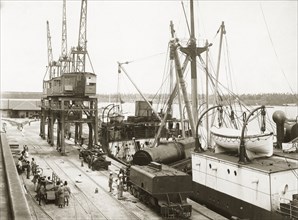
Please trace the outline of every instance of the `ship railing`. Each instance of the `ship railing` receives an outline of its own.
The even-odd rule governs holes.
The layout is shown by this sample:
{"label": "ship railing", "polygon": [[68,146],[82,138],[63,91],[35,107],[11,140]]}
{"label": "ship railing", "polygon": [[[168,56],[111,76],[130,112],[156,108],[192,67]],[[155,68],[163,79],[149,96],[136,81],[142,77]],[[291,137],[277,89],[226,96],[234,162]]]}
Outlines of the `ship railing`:
{"label": "ship railing", "polygon": [[292,219],[298,218],[298,200],[292,200],[284,198],[282,198],[282,202],[280,202],[280,206],[276,211],[282,214],[282,215],[290,217]]}

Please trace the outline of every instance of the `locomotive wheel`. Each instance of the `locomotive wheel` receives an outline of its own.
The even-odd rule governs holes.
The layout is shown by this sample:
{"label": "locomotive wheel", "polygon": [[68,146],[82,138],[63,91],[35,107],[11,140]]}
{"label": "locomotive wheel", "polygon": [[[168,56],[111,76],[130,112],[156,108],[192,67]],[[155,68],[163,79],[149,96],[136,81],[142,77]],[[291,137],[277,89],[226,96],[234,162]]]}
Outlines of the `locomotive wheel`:
{"label": "locomotive wheel", "polygon": [[154,198],[151,196],[150,195],[148,199],[148,203],[151,207],[155,207],[156,206],[156,202],[155,198]]}
{"label": "locomotive wheel", "polygon": [[135,192],[136,196],[134,197],[139,198],[140,198],[140,193],[136,188]]}
{"label": "locomotive wheel", "polygon": [[146,195],[140,193],[139,198],[140,201],[144,203],[146,203]]}
{"label": "locomotive wheel", "polygon": [[131,195],[132,193],[132,187],[127,186],[127,190]]}

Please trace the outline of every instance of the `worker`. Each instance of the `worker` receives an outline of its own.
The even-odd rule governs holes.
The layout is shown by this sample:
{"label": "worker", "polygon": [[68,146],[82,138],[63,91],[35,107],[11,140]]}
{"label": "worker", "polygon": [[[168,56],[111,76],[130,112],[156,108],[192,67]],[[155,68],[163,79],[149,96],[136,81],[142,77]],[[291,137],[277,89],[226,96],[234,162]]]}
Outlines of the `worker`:
{"label": "worker", "polygon": [[58,197],[58,207],[60,208],[64,207],[65,203],[65,198],[64,189],[64,185],[61,181],[61,184],[59,188],[58,189],[58,193],[57,191]]}
{"label": "worker", "polygon": [[46,176],[45,176],[41,177],[41,179],[40,184],[45,186],[46,188]]}
{"label": "worker", "polygon": [[28,146],[26,145],[24,145],[24,150],[28,152],[29,150]]}
{"label": "worker", "polygon": [[18,174],[21,174],[22,172],[22,159],[21,156],[18,160],[17,167]]}
{"label": "worker", "polygon": [[31,165],[32,175],[34,176],[35,175],[37,170],[37,166],[36,162],[34,158],[32,158]]}
{"label": "worker", "polygon": [[35,191],[37,192],[37,196],[35,197],[38,197],[38,194],[41,187],[41,178],[43,177],[38,177],[37,182],[36,190]]}
{"label": "worker", "polygon": [[34,190],[36,193],[37,189],[37,183],[40,176],[38,173],[35,173],[33,178],[32,181],[34,184]]}
{"label": "worker", "polygon": [[109,192],[112,192],[113,188],[112,186],[113,182],[113,174],[111,171],[109,177],[109,183],[108,181],[109,185]]}
{"label": "worker", "polygon": [[47,198],[46,190],[44,186],[45,185],[41,185],[41,186],[38,191],[37,196],[38,194],[37,198],[38,196],[39,205],[41,205],[41,200],[45,200],[46,202]]}
{"label": "worker", "polygon": [[69,188],[68,184],[66,180],[64,183],[64,198],[65,196],[64,207],[66,203],[67,207],[69,204],[69,198],[71,193],[70,186]]}
{"label": "worker", "polygon": [[91,160],[91,169],[94,170],[95,168],[95,162],[98,158],[98,155],[100,155],[96,153],[92,155]]}
{"label": "worker", "polygon": [[123,175],[121,174],[120,173],[119,178],[117,182],[118,196],[118,200],[123,199]]}
{"label": "worker", "polygon": [[132,159],[131,160],[131,155],[129,153],[126,157],[126,162],[130,162]]}
{"label": "worker", "polygon": [[55,197],[55,205],[58,205],[58,199],[59,195],[58,197],[58,191],[60,187],[60,181],[57,181],[55,187],[54,185]]}
{"label": "worker", "polygon": [[88,154],[87,158],[88,168],[91,168],[92,159],[90,154]]}
{"label": "worker", "polygon": [[126,189],[127,191],[131,189],[130,188],[131,184],[129,180],[130,172],[130,165],[128,165],[125,172],[125,178],[126,176],[125,181]]}
{"label": "worker", "polygon": [[116,156],[117,158],[120,151],[120,147],[119,146],[115,146],[116,150],[115,158]]}
{"label": "worker", "polygon": [[31,162],[27,161],[26,169],[27,173],[27,179],[31,178],[30,177],[30,172],[31,166],[30,168],[30,163]]}
{"label": "worker", "polygon": [[82,149],[81,149],[79,154],[79,158],[81,162],[81,167],[84,167],[84,158]]}

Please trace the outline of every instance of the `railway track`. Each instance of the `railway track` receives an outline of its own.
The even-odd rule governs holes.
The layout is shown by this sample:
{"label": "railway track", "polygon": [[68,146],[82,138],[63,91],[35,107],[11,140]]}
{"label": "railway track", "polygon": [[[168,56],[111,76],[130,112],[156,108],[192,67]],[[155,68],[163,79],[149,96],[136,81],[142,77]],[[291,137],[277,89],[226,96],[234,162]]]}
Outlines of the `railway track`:
{"label": "railway track", "polygon": [[[85,214],[91,219],[109,219],[97,206],[90,198],[90,195],[88,195],[79,187],[77,185],[73,179],[73,177],[68,174],[64,170],[59,163],[44,158],[41,159],[46,166],[45,169],[55,170],[60,174],[60,178],[70,181],[71,184],[75,186],[75,189],[79,192],[71,194],[72,202],[75,202],[74,207],[75,205],[75,215],[78,208],[82,209]],[[28,139],[28,144],[32,150],[32,154],[39,154],[45,149],[42,146],[36,145],[32,141]],[[129,213],[130,216],[129,219],[140,219],[138,216],[126,209],[124,205],[116,199],[114,197],[114,201],[116,201],[118,206],[122,207],[122,209]],[[109,193],[105,189],[92,178],[88,175],[85,176],[95,184],[95,185],[106,193]],[[33,206],[34,208],[33,212],[41,211],[43,215],[47,215],[50,219],[52,217],[41,207],[37,207]],[[81,171],[81,168],[73,162],[65,158],[64,162],[70,164],[74,168]],[[31,194],[32,203],[36,204],[36,202]],[[104,172],[101,172],[101,174],[108,175]],[[76,215],[74,219],[79,219]]]}
{"label": "railway track", "polygon": [[[86,214],[90,215],[91,219],[93,219],[92,213],[91,211],[91,207],[96,209],[99,214],[105,219],[108,219],[96,205],[89,199],[87,194],[80,188],[76,185],[75,181],[73,181],[71,176],[66,173],[54,160],[51,165],[45,160],[44,160],[47,165],[53,169],[51,170],[56,170],[56,172],[58,168],[61,171],[58,173],[62,172],[65,178],[63,178],[69,180],[73,183],[72,184],[76,186],[76,188],[79,192],[79,195],[77,192],[76,194],[72,193],[72,198],[74,198],[76,202],[76,204],[78,204],[85,210]],[[87,207],[86,209],[82,203],[82,201],[85,201]],[[54,164],[55,168],[53,166]]]}
{"label": "railway track", "polygon": [[[79,187],[76,187],[77,193],[71,196],[73,203],[74,201],[75,211],[72,213],[75,214],[74,219],[79,219],[75,213],[77,209],[81,209],[87,215],[89,219],[93,219],[97,217],[94,216],[101,216],[102,219],[108,219],[102,211],[97,208],[95,203],[90,199],[90,194],[84,193],[84,190]],[[69,158],[63,157],[64,165],[62,166],[58,162],[52,163],[47,160],[43,162],[53,170],[60,170],[59,172],[63,174],[63,179],[71,180],[72,184],[76,185],[74,180],[72,176],[63,168],[66,163],[70,166],[77,170],[81,170],[81,173],[84,173],[84,172],[80,166],[80,163],[78,159]],[[200,208],[199,209],[193,206],[192,211],[192,217],[189,219],[197,219],[197,216],[199,216],[199,219],[217,219],[207,214]],[[127,166],[127,164],[124,164],[111,158],[111,164],[110,168],[116,173],[121,168]],[[91,176],[87,173],[85,177],[98,187],[98,188],[108,194],[107,189],[106,189],[101,185]],[[38,151],[49,150],[49,146],[45,147],[34,144],[29,138],[28,140],[32,145],[37,154],[39,154]],[[135,205],[140,210],[145,213],[150,209],[141,203],[139,203]],[[140,215],[137,215],[130,211],[130,219],[144,219],[144,217]],[[129,211],[125,205],[114,197],[113,197],[117,202],[117,206],[121,207]],[[109,175],[107,171],[98,171],[101,175],[106,177],[105,178]],[[90,208],[91,206],[93,210],[93,213]],[[47,154],[41,153],[45,155]]]}
{"label": "railway track", "polygon": [[[57,171],[57,175],[62,174],[59,178],[70,180],[72,185],[76,186],[76,190],[80,193],[73,194],[75,193],[72,193],[72,198],[74,198],[77,204],[84,209],[84,210],[91,218],[92,219],[100,217],[102,219],[109,219],[105,213],[98,208],[97,203],[96,205],[94,201],[92,201],[92,197],[90,194],[84,192],[78,185],[74,179],[74,176],[69,175],[62,166],[55,161],[50,162],[45,160],[44,161],[47,165],[49,167],[53,170]],[[118,207],[122,207],[123,210],[129,215],[129,219],[140,219],[137,215],[130,211],[120,202],[115,198],[113,197],[114,202],[116,202]],[[95,186],[105,193],[107,194],[110,193],[91,177],[89,175],[85,175],[84,178],[86,178],[92,182]],[[66,159],[63,160],[64,166],[67,162],[67,166],[71,165],[72,167],[73,168],[77,170],[81,170],[81,167],[80,167],[70,160]],[[85,207],[82,201],[85,201],[86,206]],[[93,211],[93,214],[90,208],[91,207]]]}

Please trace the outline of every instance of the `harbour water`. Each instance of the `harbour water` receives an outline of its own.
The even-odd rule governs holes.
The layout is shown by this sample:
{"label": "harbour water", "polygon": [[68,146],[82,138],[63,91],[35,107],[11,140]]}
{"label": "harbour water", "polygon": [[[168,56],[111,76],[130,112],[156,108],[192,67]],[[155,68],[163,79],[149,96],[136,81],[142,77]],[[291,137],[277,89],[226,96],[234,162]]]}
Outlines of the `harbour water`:
{"label": "harbour water", "polygon": [[[274,112],[279,110],[284,112],[287,118],[291,120],[298,120],[298,106],[289,106],[283,105],[285,106],[266,106],[267,114],[267,118],[269,122],[273,122],[272,117],[272,116]],[[119,109],[122,109],[123,114],[127,119],[127,116],[136,114],[135,113],[135,103],[124,103],[120,105],[120,104],[115,103],[115,105],[119,105]],[[180,119],[179,105],[177,104],[173,104],[173,117],[179,119]],[[102,114],[103,110],[106,106],[110,105],[112,103],[103,102],[99,102],[99,110],[100,108],[99,114]],[[159,105],[155,104],[153,104],[153,108],[159,113],[160,109]],[[258,107],[260,106],[250,106],[250,110]],[[187,118],[186,112],[184,109],[184,116],[186,116]],[[117,109],[117,108],[118,107],[114,108]],[[107,112],[104,113],[107,114]],[[201,111],[202,113],[202,108]]]}

